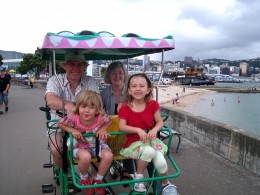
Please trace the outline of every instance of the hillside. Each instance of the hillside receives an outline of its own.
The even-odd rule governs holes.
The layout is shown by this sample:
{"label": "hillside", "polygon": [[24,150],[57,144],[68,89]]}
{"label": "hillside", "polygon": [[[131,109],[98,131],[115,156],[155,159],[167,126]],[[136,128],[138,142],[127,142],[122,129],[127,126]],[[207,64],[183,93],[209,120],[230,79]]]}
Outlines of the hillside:
{"label": "hillside", "polygon": [[12,51],[8,51],[0,50],[0,56],[1,54],[4,60],[7,59],[22,59],[24,54],[20,52]]}

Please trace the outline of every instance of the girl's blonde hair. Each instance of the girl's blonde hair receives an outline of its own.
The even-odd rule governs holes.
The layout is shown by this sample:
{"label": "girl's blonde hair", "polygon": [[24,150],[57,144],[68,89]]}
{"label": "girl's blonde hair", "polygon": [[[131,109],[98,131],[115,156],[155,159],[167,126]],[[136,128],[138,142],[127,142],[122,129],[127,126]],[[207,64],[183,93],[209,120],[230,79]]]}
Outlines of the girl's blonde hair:
{"label": "girl's blonde hair", "polygon": [[76,102],[76,107],[73,113],[75,114],[79,114],[79,108],[81,105],[85,106],[90,105],[94,106],[98,113],[102,115],[104,115],[105,112],[104,112],[102,99],[99,93],[91,91],[83,91],[78,94]]}
{"label": "girl's blonde hair", "polygon": [[145,79],[147,82],[148,89],[150,90],[148,94],[147,93],[144,99],[146,103],[147,102],[151,100],[152,98],[153,100],[153,85],[149,78],[148,78],[146,74],[142,73],[138,73],[138,74],[131,75],[128,80],[127,85],[126,95],[125,102],[130,105],[132,104],[133,98],[128,92],[128,90],[130,87],[130,83],[132,79],[136,77],[140,77],[145,78]]}

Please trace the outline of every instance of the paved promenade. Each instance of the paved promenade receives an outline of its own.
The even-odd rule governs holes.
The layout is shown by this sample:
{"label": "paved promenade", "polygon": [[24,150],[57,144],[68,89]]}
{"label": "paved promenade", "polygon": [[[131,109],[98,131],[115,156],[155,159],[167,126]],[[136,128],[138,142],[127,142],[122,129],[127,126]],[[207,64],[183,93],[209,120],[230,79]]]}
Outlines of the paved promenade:
{"label": "paved promenade", "polygon": [[[51,170],[42,168],[42,164],[48,160],[49,154],[46,149],[47,139],[45,136],[45,121],[44,114],[38,108],[44,104],[44,90],[38,88],[32,89],[22,86],[18,86],[12,85],[9,97],[10,104],[8,113],[0,116],[0,194],[7,195],[36,195],[41,194],[41,185],[47,183],[54,183],[52,176]],[[176,147],[177,139],[175,137],[172,150],[174,158],[180,168],[181,172],[180,176],[172,181],[178,188],[181,195],[260,195],[260,177],[243,169],[237,165],[212,153],[208,152],[206,148],[197,145],[183,138],[179,151],[176,155],[174,147]],[[125,189],[121,188],[117,190],[122,191]],[[78,194],[84,194],[83,192]]]}

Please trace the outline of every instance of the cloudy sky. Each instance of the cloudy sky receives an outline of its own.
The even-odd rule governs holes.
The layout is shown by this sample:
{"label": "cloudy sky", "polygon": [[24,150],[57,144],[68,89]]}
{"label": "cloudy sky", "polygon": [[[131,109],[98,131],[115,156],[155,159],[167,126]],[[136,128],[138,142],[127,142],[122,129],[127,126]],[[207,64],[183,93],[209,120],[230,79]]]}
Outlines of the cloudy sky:
{"label": "cloudy sky", "polygon": [[[33,53],[37,47],[42,45],[44,37],[47,32],[51,32],[55,33],[66,30],[76,33],[85,30],[89,30],[97,32],[102,31],[107,31],[119,36],[131,32],[147,38],[162,38],[168,35],[173,35],[176,46],[176,50],[166,52],[165,60],[183,60],[185,56],[190,56],[194,59],[217,58],[232,60],[246,59],[260,57],[260,24],[259,20],[260,12],[260,0],[220,0],[216,1],[206,0],[91,0],[93,1],[83,0],[72,1],[64,0],[46,0],[42,1],[28,0],[10,0],[1,2],[0,19],[0,50],[12,51],[16,51],[24,53]],[[150,57],[153,59],[159,58],[155,55]]]}

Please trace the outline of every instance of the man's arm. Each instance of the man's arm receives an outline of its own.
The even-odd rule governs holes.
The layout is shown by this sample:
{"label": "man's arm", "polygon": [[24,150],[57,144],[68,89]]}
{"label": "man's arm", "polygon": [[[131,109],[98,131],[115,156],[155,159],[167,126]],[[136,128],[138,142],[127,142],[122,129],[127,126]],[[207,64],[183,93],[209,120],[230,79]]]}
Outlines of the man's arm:
{"label": "man's arm", "polygon": [[[48,107],[54,110],[62,110],[63,106],[62,108],[62,101],[61,97],[54,93],[49,92],[48,94],[47,92],[45,99],[46,97],[46,102]],[[75,105],[71,102],[65,100],[64,103],[64,107],[67,112],[68,115],[71,115],[73,110],[75,107]]]}
{"label": "man's arm", "polygon": [[8,92],[11,86],[11,77],[12,76],[8,77],[9,81],[9,85],[7,89]]}
{"label": "man's arm", "polygon": [[9,88],[10,88],[10,84],[7,84],[6,89],[2,92],[7,93]]}

